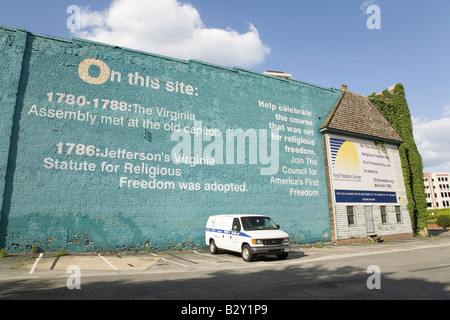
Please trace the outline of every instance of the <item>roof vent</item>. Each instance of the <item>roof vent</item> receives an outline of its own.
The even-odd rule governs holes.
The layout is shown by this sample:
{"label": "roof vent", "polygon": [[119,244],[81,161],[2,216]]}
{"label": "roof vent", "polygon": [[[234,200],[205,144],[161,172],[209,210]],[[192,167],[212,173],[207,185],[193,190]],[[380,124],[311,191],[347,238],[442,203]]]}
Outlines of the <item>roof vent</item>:
{"label": "roof vent", "polygon": [[268,75],[284,79],[290,79],[292,78],[292,74],[288,74],[280,71],[267,71],[263,73],[266,75]]}

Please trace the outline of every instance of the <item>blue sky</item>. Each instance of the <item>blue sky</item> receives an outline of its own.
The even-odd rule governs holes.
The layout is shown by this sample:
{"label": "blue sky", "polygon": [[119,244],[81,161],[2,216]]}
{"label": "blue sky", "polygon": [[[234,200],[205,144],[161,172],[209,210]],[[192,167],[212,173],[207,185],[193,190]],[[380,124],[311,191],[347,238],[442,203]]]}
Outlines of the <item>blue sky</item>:
{"label": "blue sky", "polygon": [[[32,32],[70,39],[75,36],[106,42],[110,39],[120,39],[124,36],[122,43],[113,43],[131,47],[145,38],[145,50],[186,59],[195,58],[229,66],[237,65],[254,71],[278,70],[293,74],[296,79],[326,87],[337,87],[346,83],[351,91],[365,95],[381,91],[397,83],[404,84],[414,123],[416,140],[424,161],[425,171],[434,172],[450,172],[450,139],[446,139],[450,119],[450,0],[418,1],[396,0],[278,0],[160,0],[116,0],[124,5],[123,9],[111,10],[111,0],[44,0],[38,1],[20,0],[10,1],[0,0],[0,25],[11,27],[23,27]],[[66,12],[69,5],[76,5],[83,9],[85,19],[81,30],[70,31],[67,26],[69,16]],[[366,22],[371,15],[366,13],[365,9],[372,4],[378,5],[381,13],[381,29],[368,30]],[[192,36],[197,38],[185,47],[169,45],[167,39],[177,40]],[[138,24],[132,24],[131,29],[120,30],[128,21],[140,20]],[[222,43],[230,43],[230,50],[224,50]],[[134,42],[130,40],[130,34],[135,35]],[[152,33],[152,26],[157,29]]]}

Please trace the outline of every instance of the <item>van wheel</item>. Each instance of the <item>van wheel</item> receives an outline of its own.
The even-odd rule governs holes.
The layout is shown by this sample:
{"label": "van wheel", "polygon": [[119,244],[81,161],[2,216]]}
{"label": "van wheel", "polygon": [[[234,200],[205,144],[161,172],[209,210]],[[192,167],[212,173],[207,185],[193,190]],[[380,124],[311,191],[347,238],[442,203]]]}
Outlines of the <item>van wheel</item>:
{"label": "van wheel", "polygon": [[276,255],[279,260],[282,260],[287,258],[288,257],[288,253],[281,253],[283,254],[278,254]]}
{"label": "van wheel", "polygon": [[242,258],[245,262],[249,262],[253,260],[253,256],[254,256],[252,251],[251,250],[250,246],[246,244],[242,248],[241,254]]}
{"label": "van wheel", "polygon": [[217,246],[215,244],[214,240],[210,240],[209,246],[209,250],[211,254],[217,254],[218,250]]}

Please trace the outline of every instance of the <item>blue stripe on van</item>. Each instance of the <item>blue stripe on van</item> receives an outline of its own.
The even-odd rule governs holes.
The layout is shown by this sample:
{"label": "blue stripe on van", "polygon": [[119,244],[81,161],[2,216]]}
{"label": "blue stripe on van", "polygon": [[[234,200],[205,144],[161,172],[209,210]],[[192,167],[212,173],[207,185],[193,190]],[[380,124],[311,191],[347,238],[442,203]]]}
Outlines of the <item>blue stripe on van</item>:
{"label": "blue stripe on van", "polygon": [[229,230],[225,230],[212,228],[206,228],[207,233],[208,232],[212,232],[226,234],[238,235],[240,236],[247,237],[251,238],[252,237],[246,234],[247,233],[241,232],[237,233],[237,232]]}
{"label": "blue stripe on van", "polygon": [[242,236],[251,238],[252,237],[242,232],[240,232],[239,235]]}

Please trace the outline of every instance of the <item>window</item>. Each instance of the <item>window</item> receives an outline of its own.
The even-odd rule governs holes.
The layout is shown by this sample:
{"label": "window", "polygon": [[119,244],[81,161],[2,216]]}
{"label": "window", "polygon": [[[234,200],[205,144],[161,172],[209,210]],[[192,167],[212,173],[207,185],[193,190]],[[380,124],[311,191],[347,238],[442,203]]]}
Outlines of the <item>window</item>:
{"label": "window", "polygon": [[238,218],[234,218],[233,221],[232,230],[237,232],[241,230],[241,226]]}
{"label": "window", "polygon": [[244,229],[248,231],[263,230],[277,230],[279,227],[268,217],[254,216],[256,217],[244,217],[242,218],[242,222]]}
{"label": "window", "polygon": [[347,209],[347,213],[348,225],[350,226],[354,226],[356,225],[355,220],[354,211],[354,207],[352,206],[348,206]]}
{"label": "window", "polygon": [[403,222],[402,219],[401,210],[400,206],[396,206],[395,209],[397,223],[401,223]]}
{"label": "window", "polygon": [[387,219],[386,206],[380,206],[380,210],[381,216],[382,224],[386,224],[388,223]]}

